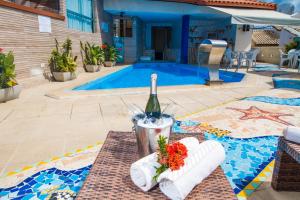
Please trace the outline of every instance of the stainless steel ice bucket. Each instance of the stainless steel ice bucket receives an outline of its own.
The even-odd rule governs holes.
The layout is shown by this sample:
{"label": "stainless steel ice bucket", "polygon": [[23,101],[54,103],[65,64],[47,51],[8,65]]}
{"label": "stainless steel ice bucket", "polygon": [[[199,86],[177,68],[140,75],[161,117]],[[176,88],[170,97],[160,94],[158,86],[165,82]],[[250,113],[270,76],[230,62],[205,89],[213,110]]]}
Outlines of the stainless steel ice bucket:
{"label": "stainless steel ice bucket", "polygon": [[174,123],[174,119],[170,117],[167,122],[161,125],[156,126],[152,125],[150,126],[139,122],[139,120],[132,120],[134,124],[133,131],[134,132],[136,136],[138,149],[139,157],[141,158],[153,153],[157,151],[158,149],[158,145],[157,141],[160,135],[166,137],[169,141],[169,137],[172,130],[172,127]]}

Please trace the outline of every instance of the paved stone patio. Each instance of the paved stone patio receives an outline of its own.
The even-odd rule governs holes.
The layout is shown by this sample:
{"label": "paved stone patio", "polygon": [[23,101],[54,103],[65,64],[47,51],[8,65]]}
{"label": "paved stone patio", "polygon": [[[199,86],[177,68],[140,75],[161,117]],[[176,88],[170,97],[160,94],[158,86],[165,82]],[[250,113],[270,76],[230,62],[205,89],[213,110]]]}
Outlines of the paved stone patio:
{"label": "paved stone patio", "polygon": [[[85,92],[81,95],[76,92],[67,91],[73,87],[96,78],[118,70],[118,68],[103,68],[100,72],[93,74],[84,73],[80,74],[78,79],[70,82],[62,83],[53,82],[37,85],[23,90],[19,99],[5,103],[0,104],[0,137],[3,138],[0,142],[0,176],[8,172],[51,157],[64,154],[75,149],[82,148],[95,142],[104,140],[108,131],[112,130],[129,131],[132,126],[127,105],[134,103],[144,108],[148,98],[149,88],[137,89],[122,89],[117,92],[112,90],[110,91]],[[208,109],[217,105],[255,94],[260,91],[268,89],[272,86],[267,83],[271,81],[270,77],[260,76],[249,74],[242,83],[237,83],[227,84],[223,86],[217,86],[213,89],[206,86],[184,86],[159,88],[159,99],[162,107],[170,103],[176,104],[177,108],[176,116],[178,117]],[[92,96],[88,95],[87,93],[96,93]],[[47,97],[51,96],[55,98]]]}

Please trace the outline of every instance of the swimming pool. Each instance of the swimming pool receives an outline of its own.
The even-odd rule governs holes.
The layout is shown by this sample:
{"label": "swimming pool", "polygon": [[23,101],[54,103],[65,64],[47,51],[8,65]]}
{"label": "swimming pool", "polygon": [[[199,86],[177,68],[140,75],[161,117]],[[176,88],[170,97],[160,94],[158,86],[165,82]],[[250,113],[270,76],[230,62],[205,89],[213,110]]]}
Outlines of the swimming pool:
{"label": "swimming pool", "polygon": [[[150,84],[150,76],[153,72],[158,74],[158,86],[190,85],[198,84],[203,85],[206,81],[204,80],[208,79],[208,69],[204,67],[196,67],[191,65],[170,63],[138,63],[125,68],[121,70],[101,78],[95,80],[74,88],[73,90],[91,90],[108,89],[125,88],[148,87]],[[220,70],[220,79],[224,80],[225,83],[232,82],[240,82],[243,78],[245,74],[225,71]]]}

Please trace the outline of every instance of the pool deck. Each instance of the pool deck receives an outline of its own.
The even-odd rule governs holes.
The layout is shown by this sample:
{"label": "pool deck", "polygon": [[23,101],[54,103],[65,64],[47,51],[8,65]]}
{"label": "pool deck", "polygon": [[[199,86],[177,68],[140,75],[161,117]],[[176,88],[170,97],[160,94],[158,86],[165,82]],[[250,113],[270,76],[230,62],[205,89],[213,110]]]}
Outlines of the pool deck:
{"label": "pool deck", "polygon": [[[115,67],[113,68],[102,68],[100,72],[91,74],[87,73],[81,73],[77,79],[70,82],[61,83],[55,82],[43,83],[23,90],[19,99],[5,103],[0,104],[0,176],[3,176],[9,172],[57,156],[80,149],[84,148],[97,142],[101,143],[104,141],[109,130],[122,131],[130,131],[132,128],[128,106],[134,103],[144,108],[148,98],[149,88],[123,89],[96,91],[70,91],[74,87],[106,75],[124,67]],[[230,83],[218,86],[211,87],[202,85],[182,86],[162,87],[158,90],[159,98],[162,108],[171,103],[176,105],[176,118],[181,119],[200,113],[196,117],[210,121],[209,117],[204,118],[201,114],[209,113],[221,106],[228,105],[232,106],[237,100],[262,93],[272,93],[272,78],[269,73],[257,73],[249,72],[241,83]],[[30,80],[23,80],[20,82],[29,85],[34,85],[35,79]],[[261,190],[256,198],[259,199],[262,194]],[[244,134],[242,136],[246,137],[251,135]],[[247,73],[242,68],[241,72]],[[292,92],[295,97],[297,92]],[[215,120],[211,120],[213,124]]]}
{"label": "pool deck", "polygon": [[[144,108],[148,98],[149,92],[149,88],[107,90],[105,91],[70,91],[73,87],[115,71],[121,68],[102,68],[101,72],[91,74],[87,73],[81,73],[77,79],[73,81],[64,83],[54,82],[46,83],[23,90],[19,99],[5,103],[0,104],[0,137],[5,139],[0,141],[0,157],[1,175],[14,169],[74,150],[92,144],[96,141],[103,141],[109,130],[129,131],[132,127],[129,111],[127,106],[134,103]],[[195,86],[184,86],[159,88],[159,100],[163,107],[169,103],[173,103],[177,105],[177,111],[176,116],[180,117],[214,107],[218,105],[252,95],[271,88],[269,77],[256,76],[249,74],[242,83],[234,83],[221,86],[209,87],[201,85]]]}

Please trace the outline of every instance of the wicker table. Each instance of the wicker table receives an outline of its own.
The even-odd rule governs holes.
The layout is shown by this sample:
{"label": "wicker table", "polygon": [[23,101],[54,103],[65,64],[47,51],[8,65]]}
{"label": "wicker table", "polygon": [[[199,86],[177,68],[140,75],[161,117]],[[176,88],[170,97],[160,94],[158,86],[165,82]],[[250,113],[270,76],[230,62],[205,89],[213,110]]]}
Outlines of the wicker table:
{"label": "wicker table", "polygon": [[271,184],[274,189],[280,191],[300,191],[300,144],[298,144],[285,140],[284,137],[280,137],[279,140],[277,153],[276,158],[275,165],[273,173],[272,184]]}
{"label": "wicker table", "polygon": [[[77,199],[130,199],[134,200],[139,199],[167,199],[160,191],[158,187],[157,187],[146,193],[143,192],[133,184],[130,178],[129,171],[130,166],[134,161],[138,160],[136,140],[134,135],[129,132],[110,132],[98,155],[92,168],[84,184],[77,197]],[[224,174],[224,173],[219,166],[211,175],[195,188],[187,198],[188,199],[195,199],[199,200],[210,199],[216,200],[217,199],[223,200],[228,199],[236,199],[231,187]],[[172,134],[170,138],[172,141],[180,139],[187,136],[204,137],[199,134]],[[203,140],[203,137],[198,139]]]}

